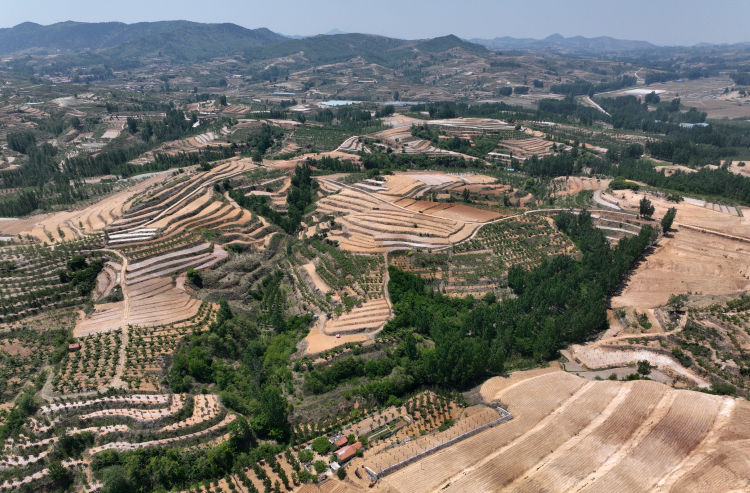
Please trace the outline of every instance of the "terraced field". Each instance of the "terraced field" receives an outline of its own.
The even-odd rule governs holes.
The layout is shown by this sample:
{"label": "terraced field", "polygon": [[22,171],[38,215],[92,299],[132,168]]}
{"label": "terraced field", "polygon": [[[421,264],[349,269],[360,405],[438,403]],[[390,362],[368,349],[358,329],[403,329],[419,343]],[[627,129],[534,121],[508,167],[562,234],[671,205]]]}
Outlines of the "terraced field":
{"label": "terraced field", "polygon": [[83,300],[75,285],[60,278],[60,272],[65,271],[67,262],[77,255],[81,255],[91,258],[99,258],[102,254],[96,251],[102,244],[102,236],[91,235],[81,239],[61,242],[51,246],[37,244],[24,246],[11,246],[0,248],[0,324],[12,323],[24,317],[36,315],[52,309],[75,306]]}
{"label": "terraced field", "polygon": [[345,189],[318,201],[318,209],[320,213],[332,215],[338,228],[327,232],[328,239],[338,242],[339,247],[344,250],[361,253],[374,253],[412,248],[427,249],[441,249],[466,239],[477,229],[478,224],[440,217],[424,211],[418,212],[377,199],[365,193],[349,189]]}
{"label": "terraced field", "polygon": [[88,234],[101,233],[105,227],[120,217],[129,206],[130,200],[148,188],[160,183],[168,176],[164,173],[158,173],[143,179],[132,178],[126,189],[109,195],[81,209],[36,215],[19,219],[0,219],[0,236],[7,235],[22,240],[30,239],[41,242],[56,242],[74,240]]}
{"label": "terraced field", "polygon": [[391,263],[401,268],[418,274],[424,278],[433,280],[439,289],[446,294],[456,296],[465,296],[469,294],[480,296],[490,292],[501,295],[507,287],[507,272],[510,267],[518,265],[528,269],[536,265],[548,256],[564,253],[574,253],[575,249],[571,242],[553,227],[546,217],[534,215],[523,215],[496,222],[484,226],[470,239],[438,254],[423,253],[391,254]]}
{"label": "terraced field", "polygon": [[380,488],[384,491],[422,492],[427,491],[640,491],[657,489],[673,491],[696,490],[700,486],[710,485],[713,491],[744,490],[750,487],[747,449],[738,453],[750,435],[747,418],[750,408],[746,401],[669,388],[657,382],[590,382],[559,371],[513,375],[515,381],[482,393],[487,398],[502,401],[514,416],[512,420],[490,428],[403,468],[381,479]]}
{"label": "terraced field", "polygon": [[541,157],[551,154],[554,143],[545,139],[538,137],[531,137],[519,139],[510,139],[501,141],[498,147],[494,152],[490,153],[490,157],[495,157],[508,162],[512,159],[516,159],[522,161],[533,156]]}
{"label": "terraced field", "polygon": [[175,155],[181,153],[192,153],[208,147],[214,147],[229,146],[230,143],[219,139],[229,134],[229,130],[225,128],[218,133],[211,131],[187,138],[169,142],[161,146],[154,151],[150,151],[130,162],[137,165],[144,164],[153,161],[156,154]]}
{"label": "terraced field", "polygon": [[[228,426],[237,418],[221,406],[217,397],[213,394],[190,396],[179,394],[157,394],[151,393],[63,400],[41,407],[25,429],[22,440],[4,443],[4,461],[18,470],[19,478],[5,481],[0,487],[4,491],[13,490],[25,482],[42,480],[50,472],[35,465],[53,451],[59,439],[54,423],[65,423],[64,433],[70,435],[88,432],[94,435],[94,443],[85,450],[88,456],[95,456],[107,450],[123,451],[144,448],[172,446],[188,447],[200,447],[226,435]],[[81,466],[83,461],[74,461],[64,464],[72,467]]]}

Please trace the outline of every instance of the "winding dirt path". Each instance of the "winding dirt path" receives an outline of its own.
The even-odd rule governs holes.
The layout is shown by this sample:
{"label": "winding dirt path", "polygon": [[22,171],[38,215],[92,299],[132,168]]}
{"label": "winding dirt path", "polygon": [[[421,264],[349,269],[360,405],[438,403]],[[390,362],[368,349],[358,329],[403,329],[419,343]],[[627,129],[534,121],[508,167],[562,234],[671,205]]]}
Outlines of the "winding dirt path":
{"label": "winding dirt path", "polygon": [[115,370],[115,375],[108,386],[128,389],[127,383],[123,381],[121,377],[123,373],[126,360],[126,349],[129,342],[129,325],[125,323],[129,318],[131,305],[130,296],[128,290],[126,280],[126,273],[128,265],[128,261],[127,257],[117,250],[106,249],[104,250],[110,252],[120,257],[122,261],[120,275],[120,284],[123,297],[123,307],[121,323],[122,329],[121,343],[118,357],[118,361]]}

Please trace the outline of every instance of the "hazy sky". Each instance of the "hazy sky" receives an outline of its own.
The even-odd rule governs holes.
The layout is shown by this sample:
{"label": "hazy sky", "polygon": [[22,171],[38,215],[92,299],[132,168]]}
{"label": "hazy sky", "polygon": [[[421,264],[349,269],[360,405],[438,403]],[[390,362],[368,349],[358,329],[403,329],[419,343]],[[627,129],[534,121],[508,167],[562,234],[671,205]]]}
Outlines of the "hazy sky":
{"label": "hazy sky", "polygon": [[279,33],[306,35],[327,32],[335,28],[348,32],[363,32],[403,38],[427,38],[452,33],[464,38],[505,36],[542,38],[552,34],[594,36],[605,35],[626,39],[646,40],[658,44],[688,44],[750,41],[747,25],[750,14],[750,0],[431,0],[132,0],[118,1],[102,0],[0,0],[0,27],[9,27],[25,21],[47,24],[66,20],[131,22],[182,19],[203,22],[232,22],[249,28],[266,27]]}

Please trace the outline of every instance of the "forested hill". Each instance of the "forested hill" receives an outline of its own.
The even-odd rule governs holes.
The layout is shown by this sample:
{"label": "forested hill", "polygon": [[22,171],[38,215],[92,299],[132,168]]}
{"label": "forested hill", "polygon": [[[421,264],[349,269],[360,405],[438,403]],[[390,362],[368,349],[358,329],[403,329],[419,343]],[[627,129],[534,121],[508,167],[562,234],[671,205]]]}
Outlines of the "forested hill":
{"label": "forested hill", "polygon": [[250,30],[232,23],[218,24],[208,24],[185,21],[169,21],[126,24],[117,22],[95,23],[84,23],[68,21],[45,26],[33,23],[23,23],[11,28],[0,29],[0,54],[43,53],[78,53],[86,51],[97,51],[114,56],[133,57],[156,55],[185,60],[206,59],[228,54],[239,53],[262,46],[283,41],[285,37],[264,28]]}
{"label": "forested hill", "polygon": [[98,23],[84,23],[68,21],[46,26],[33,23],[23,23],[12,28],[0,29],[0,55],[19,54],[46,54],[57,53],[97,55],[100,60],[136,60],[155,57],[165,58],[178,63],[206,60],[227,55],[241,55],[247,59],[258,60],[301,54],[307,62],[314,64],[339,62],[360,56],[371,62],[392,66],[421,53],[429,54],[458,49],[480,56],[489,52],[486,48],[451,35],[422,40],[404,40],[366,34],[344,34],[322,35],[293,40],[264,28],[250,30],[232,23],[210,24],[181,21],[148,22],[132,24],[114,22]]}
{"label": "forested hill", "polygon": [[370,62],[386,66],[394,66],[421,53],[429,54],[449,51],[455,49],[480,56],[489,52],[485,47],[462,40],[454,35],[450,35],[422,40],[405,40],[367,34],[349,34],[322,35],[301,39],[291,39],[256,50],[248,56],[258,59],[281,57],[301,53],[310,64],[323,64],[340,62],[359,56]]}

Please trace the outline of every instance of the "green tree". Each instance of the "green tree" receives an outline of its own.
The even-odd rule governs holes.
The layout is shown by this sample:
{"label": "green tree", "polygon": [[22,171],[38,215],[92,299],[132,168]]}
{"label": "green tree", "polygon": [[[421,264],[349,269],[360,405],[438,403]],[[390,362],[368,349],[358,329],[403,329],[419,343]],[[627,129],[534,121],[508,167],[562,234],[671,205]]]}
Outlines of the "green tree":
{"label": "green tree", "polygon": [[641,360],[637,362],[637,364],[638,370],[637,368],[638,373],[645,376],[650,374],[653,367],[648,360]]}
{"label": "green tree", "polygon": [[281,393],[280,389],[270,385],[260,390],[259,401],[259,411],[251,418],[253,426],[260,436],[266,437],[282,441],[286,440],[289,434],[289,425],[287,418],[289,407],[288,403]]}
{"label": "green tree", "polygon": [[639,211],[640,215],[646,217],[650,218],[653,214],[655,209],[650,200],[643,196],[639,204]]}
{"label": "green tree", "polygon": [[661,221],[662,229],[664,233],[670,231],[677,212],[676,208],[672,207],[671,206],[665,214]]}
{"label": "green tree", "polygon": [[203,280],[201,274],[196,270],[191,268],[187,272],[187,278],[189,282],[190,282],[198,288],[203,288]]}
{"label": "green tree", "polygon": [[127,126],[128,130],[131,134],[135,134],[137,132],[138,128],[138,120],[134,118],[128,116],[127,121]]}
{"label": "green tree", "polygon": [[73,483],[73,475],[69,470],[62,465],[60,461],[53,461],[48,465],[49,472],[49,476],[54,485],[61,490],[67,490],[69,486]]}
{"label": "green tree", "polygon": [[318,454],[323,455],[328,452],[331,448],[331,444],[328,438],[324,436],[322,436],[315,439],[312,443],[312,447]]}

